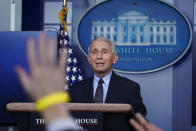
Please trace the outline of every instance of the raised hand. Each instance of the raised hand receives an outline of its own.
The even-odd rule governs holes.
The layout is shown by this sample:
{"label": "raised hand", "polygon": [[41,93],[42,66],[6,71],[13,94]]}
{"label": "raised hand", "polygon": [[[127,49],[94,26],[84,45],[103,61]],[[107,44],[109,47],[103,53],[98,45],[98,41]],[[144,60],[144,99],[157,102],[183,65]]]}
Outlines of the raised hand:
{"label": "raised hand", "polygon": [[16,71],[22,84],[24,89],[31,98],[36,101],[37,100],[46,95],[59,91],[64,91],[64,87],[65,81],[64,77],[65,75],[64,68],[65,70],[65,61],[66,53],[63,52],[57,64],[56,60],[56,56],[57,58],[55,51],[56,51],[55,44],[56,44],[54,39],[46,37],[46,35],[42,34],[41,34],[38,41],[38,52],[36,49],[35,44],[36,40],[32,38],[29,39],[27,43],[27,47],[28,61],[30,69],[30,73],[29,74],[25,71],[23,67],[19,66],[16,67]]}

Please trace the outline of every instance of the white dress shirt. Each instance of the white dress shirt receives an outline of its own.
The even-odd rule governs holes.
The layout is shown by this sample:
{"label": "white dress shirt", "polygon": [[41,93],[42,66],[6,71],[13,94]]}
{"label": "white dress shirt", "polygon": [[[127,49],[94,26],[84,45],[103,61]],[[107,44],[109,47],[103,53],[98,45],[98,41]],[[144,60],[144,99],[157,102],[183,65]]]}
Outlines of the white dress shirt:
{"label": "white dress shirt", "polygon": [[[107,74],[107,75],[102,78],[102,80],[105,82],[102,84],[103,88],[103,101],[105,104],[105,101],[107,94],[108,89],[110,80],[112,74],[112,70],[111,72]],[[93,87],[94,91],[93,89],[93,96],[95,99],[95,95],[98,84],[98,82],[101,78],[94,74]]]}

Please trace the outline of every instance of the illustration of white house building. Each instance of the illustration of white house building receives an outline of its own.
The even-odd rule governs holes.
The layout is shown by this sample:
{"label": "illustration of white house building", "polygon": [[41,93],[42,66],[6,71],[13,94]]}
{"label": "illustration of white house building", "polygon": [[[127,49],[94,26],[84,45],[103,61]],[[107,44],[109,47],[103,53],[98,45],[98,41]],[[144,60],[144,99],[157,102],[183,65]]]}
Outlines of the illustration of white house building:
{"label": "illustration of white house building", "polygon": [[94,39],[95,37],[102,36],[106,37],[111,40],[117,45],[122,46],[135,46],[166,45],[176,45],[176,21],[163,20],[159,21],[154,19],[150,19],[149,16],[135,10],[131,10],[129,11],[118,15],[117,18],[112,18],[112,19],[108,21],[109,20],[100,21],[102,20],[96,20],[92,22],[92,32],[91,39]]}

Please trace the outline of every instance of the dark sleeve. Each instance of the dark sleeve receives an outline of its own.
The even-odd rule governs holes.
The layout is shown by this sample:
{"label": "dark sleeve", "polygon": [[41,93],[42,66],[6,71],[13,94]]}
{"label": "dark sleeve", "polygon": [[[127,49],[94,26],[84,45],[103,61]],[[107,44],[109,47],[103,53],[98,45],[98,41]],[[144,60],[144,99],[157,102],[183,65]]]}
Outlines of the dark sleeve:
{"label": "dark sleeve", "polygon": [[70,96],[70,102],[73,103],[86,103],[85,100],[85,96],[86,98],[85,94],[84,94],[81,86],[77,84],[76,84],[72,86],[68,89],[68,92]]}
{"label": "dark sleeve", "polygon": [[78,96],[77,92],[78,92],[76,87],[72,86],[70,88],[69,86],[68,92],[71,98],[70,102],[73,103],[77,103],[77,94]]}
{"label": "dark sleeve", "polygon": [[140,113],[144,116],[146,116],[147,112],[146,108],[143,102],[140,91],[140,87],[139,84],[136,83],[134,87],[134,91],[131,93],[132,95],[130,98],[130,102],[134,110],[134,112],[136,112]]}

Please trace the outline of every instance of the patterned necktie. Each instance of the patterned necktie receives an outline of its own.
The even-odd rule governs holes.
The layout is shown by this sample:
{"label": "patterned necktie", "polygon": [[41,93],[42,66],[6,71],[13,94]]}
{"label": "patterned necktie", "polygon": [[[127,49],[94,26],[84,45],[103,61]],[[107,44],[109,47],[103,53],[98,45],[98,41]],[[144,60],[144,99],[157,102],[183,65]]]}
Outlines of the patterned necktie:
{"label": "patterned necktie", "polygon": [[103,103],[103,88],[102,83],[104,83],[104,82],[101,78],[98,82],[98,86],[96,90],[95,99],[95,103]]}

